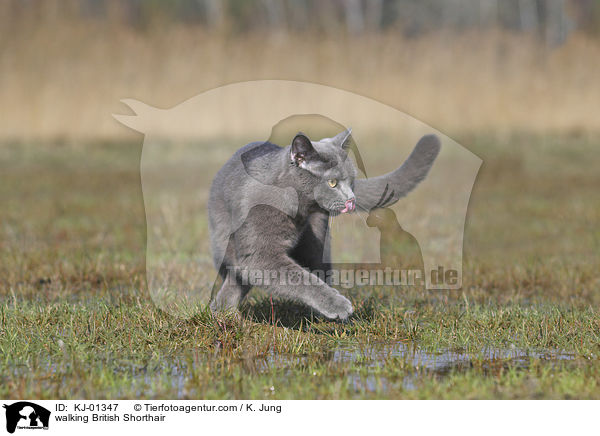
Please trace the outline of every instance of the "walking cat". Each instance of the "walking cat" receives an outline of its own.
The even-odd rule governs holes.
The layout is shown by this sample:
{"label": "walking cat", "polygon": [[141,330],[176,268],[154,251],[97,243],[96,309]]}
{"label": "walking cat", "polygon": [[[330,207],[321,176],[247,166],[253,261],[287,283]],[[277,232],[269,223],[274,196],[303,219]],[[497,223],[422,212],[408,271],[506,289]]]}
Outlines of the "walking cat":
{"label": "walking cat", "polygon": [[356,167],[348,152],[351,144],[351,130],[346,130],[331,138],[312,141],[304,134],[298,133],[286,148],[267,142],[256,142],[248,144],[236,152],[219,171],[212,182],[208,203],[209,223],[213,260],[223,280],[221,288],[213,295],[210,307],[214,311],[237,308],[253,285],[244,280],[243,272],[285,271],[288,280],[264,280],[260,287],[273,296],[305,304],[317,313],[330,319],[345,320],[353,313],[352,304],[322,277],[315,275],[315,271],[328,271],[332,268],[323,253],[329,253],[327,235],[329,216],[356,211],[357,207],[369,212],[372,208],[389,206],[413,189],[427,174],[439,152],[440,144],[435,135],[424,136],[401,167],[385,175],[367,179],[358,179]]}

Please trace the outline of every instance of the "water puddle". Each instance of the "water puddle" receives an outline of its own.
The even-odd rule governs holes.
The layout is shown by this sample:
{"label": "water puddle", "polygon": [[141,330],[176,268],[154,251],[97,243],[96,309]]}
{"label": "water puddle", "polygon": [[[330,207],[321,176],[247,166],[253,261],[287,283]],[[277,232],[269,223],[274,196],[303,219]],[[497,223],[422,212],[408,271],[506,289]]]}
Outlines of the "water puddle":
{"label": "water puddle", "polygon": [[466,372],[476,367],[490,373],[503,369],[527,369],[535,359],[549,365],[576,359],[576,355],[556,350],[525,350],[514,347],[505,349],[488,347],[475,352],[448,350],[428,351],[403,342],[394,343],[373,343],[338,347],[316,358],[312,356],[293,356],[271,352],[263,357],[245,360],[245,367],[252,372],[265,372],[275,369],[290,369],[313,364],[354,368],[346,375],[357,391],[386,391],[391,383],[383,376],[375,374],[379,368],[391,366],[404,371],[402,385],[406,390],[416,389],[420,378],[430,376],[441,378],[453,372]]}
{"label": "water puddle", "polygon": [[[113,366],[114,374],[121,374],[139,387],[139,396],[153,395],[157,376],[172,389],[176,391],[178,397],[194,396],[193,374],[209,367],[211,371],[220,367],[238,367],[245,373],[253,375],[275,372],[283,379],[301,374],[312,374],[313,369],[328,374],[342,373],[356,392],[384,393],[401,385],[404,390],[415,390],[426,377],[433,377],[440,380],[452,373],[478,369],[484,374],[493,375],[504,369],[526,369],[536,362],[546,365],[557,365],[565,361],[582,360],[573,354],[555,350],[525,350],[514,347],[504,349],[490,347],[475,351],[455,350],[425,350],[409,343],[375,343],[340,345],[322,354],[298,355],[279,353],[271,350],[259,357],[250,355],[243,358],[219,356],[220,352],[213,354],[198,353],[193,356],[181,356],[172,359],[148,362],[144,365],[124,360]],[[38,362],[36,370],[44,373],[47,381],[64,379],[72,369],[72,363],[44,363]],[[14,368],[13,376],[24,376],[32,370],[22,364]],[[394,379],[387,378],[390,373]]]}
{"label": "water puddle", "polygon": [[337,349],[333,351],[332,361],[346,363],[365,362],[366,365],[376,366],[380,363],[393,359],[402,363],[406,366],[411,366],[417,369],[424,369],[441,371],[475,362],[496,361],[500,360],[509,361],[516,365],[526,365],[530,359],[551,360],[571,360],[576,357],[572,354],[555,351],[543,351],[539,352],[523,350],[516,348],[501,349],[488,347],[476,352],[454,351],[450,350],[436,351],[427,351],[403,342],[396,343],[373,343],[365,345]]}
{"label": "water puddle", "polygon": [[[506,349],[488,347],[475,352],[447,350],[439,351],[426,351],[407,343],[385,344],[370,344],[362,348],[351,347],[334,351],[333,359],[339,362],[352,363],[361,363],[368,368],[376,368],[383,365],[391,365],[409,370],[402,380],[403,389],[410,390],[417,389],[419,380],[425,377],[433,377],[440,379],[452,372],[465,372],[477,367],[485,373],[492,373],[504,368],[525,369],[536,359],[549,364],[554,364],[560,361],[575,360],[575,355],[558,351],[534,351],[524,350],[513,347]],[[384,377],[365,376],[354,374],[350,378],[356,390],[377,391],[387,391],[391,383]]]}

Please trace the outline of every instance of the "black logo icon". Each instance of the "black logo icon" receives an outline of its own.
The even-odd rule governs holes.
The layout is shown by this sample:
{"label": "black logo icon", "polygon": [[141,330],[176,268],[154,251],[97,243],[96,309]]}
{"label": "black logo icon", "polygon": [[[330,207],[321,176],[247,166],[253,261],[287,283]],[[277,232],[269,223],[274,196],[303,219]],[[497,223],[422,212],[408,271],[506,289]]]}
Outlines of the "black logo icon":
{"label": "black logo icon", "polygon": [[6,410],[6,428],[9,433],[14,433],[16,428],[23,429],[48,429],[50,416],[51,412],[48,410],[34,403],[22,401],[14,403],[11,405],[2,405]]}

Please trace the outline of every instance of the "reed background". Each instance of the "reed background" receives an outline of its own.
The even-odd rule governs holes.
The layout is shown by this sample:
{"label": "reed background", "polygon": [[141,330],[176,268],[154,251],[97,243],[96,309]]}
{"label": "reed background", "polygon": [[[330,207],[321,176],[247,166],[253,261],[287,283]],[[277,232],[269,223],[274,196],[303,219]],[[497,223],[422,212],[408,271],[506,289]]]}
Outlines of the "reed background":
{"label": "reed background", "polygon": [[23,1],[5,0],[0,7],[0,140],[63,140],[135,138],[132,133],[114,121],[110,114],[124,111],[121,98],[135,98],[158,107],[170,107],[205,90],[238,81],[261,79],[282,79],[308,81],[333,86],[371,97],[412,115],[457,139],[465,132],[483,131],[588,132],[600,129],[597,111],[600,98],[600,40],[597,29],[600,8],[597,1],[435,1],[387,1],[366,0],[321,2],[305,1],[171,1],[67,0]]}

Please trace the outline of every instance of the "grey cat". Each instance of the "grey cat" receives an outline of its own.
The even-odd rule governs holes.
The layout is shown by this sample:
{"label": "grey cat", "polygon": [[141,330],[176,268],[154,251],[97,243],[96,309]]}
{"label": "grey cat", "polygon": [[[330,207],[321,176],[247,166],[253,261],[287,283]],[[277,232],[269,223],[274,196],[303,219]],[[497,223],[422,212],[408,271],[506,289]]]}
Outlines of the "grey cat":
{"label": "grey cat", "polygon": [[246,280],[252,271],[285,272],[285,280],[280,276],[264,279],[260,286],[271,295],[304,304],[329,319],[346,320],[353,312],[352,303],[328,283],[327,279],[318,273],[332,269],[325,253],[329,253],[327,240],[329,217],[342,213],[352,213],[357,207],[366,211],[391,205],[414,188],[427,174],[439,152],[440,144],[436,136],[430,135],[423,137],[403,165],[394,171],[382,176],[366,179],[357,179],[357,169],[348,152],[352,143],[350,129],[332,137],[313,142],[305,134],[297,133],[290,145],[284,148],[269,142],[257,142],[248,144],[236,152],[219,171],[212,182],[208,204],[209,222],[213,260],[224,282],[209,305],[213,311],[237,308],[254,284]]}

